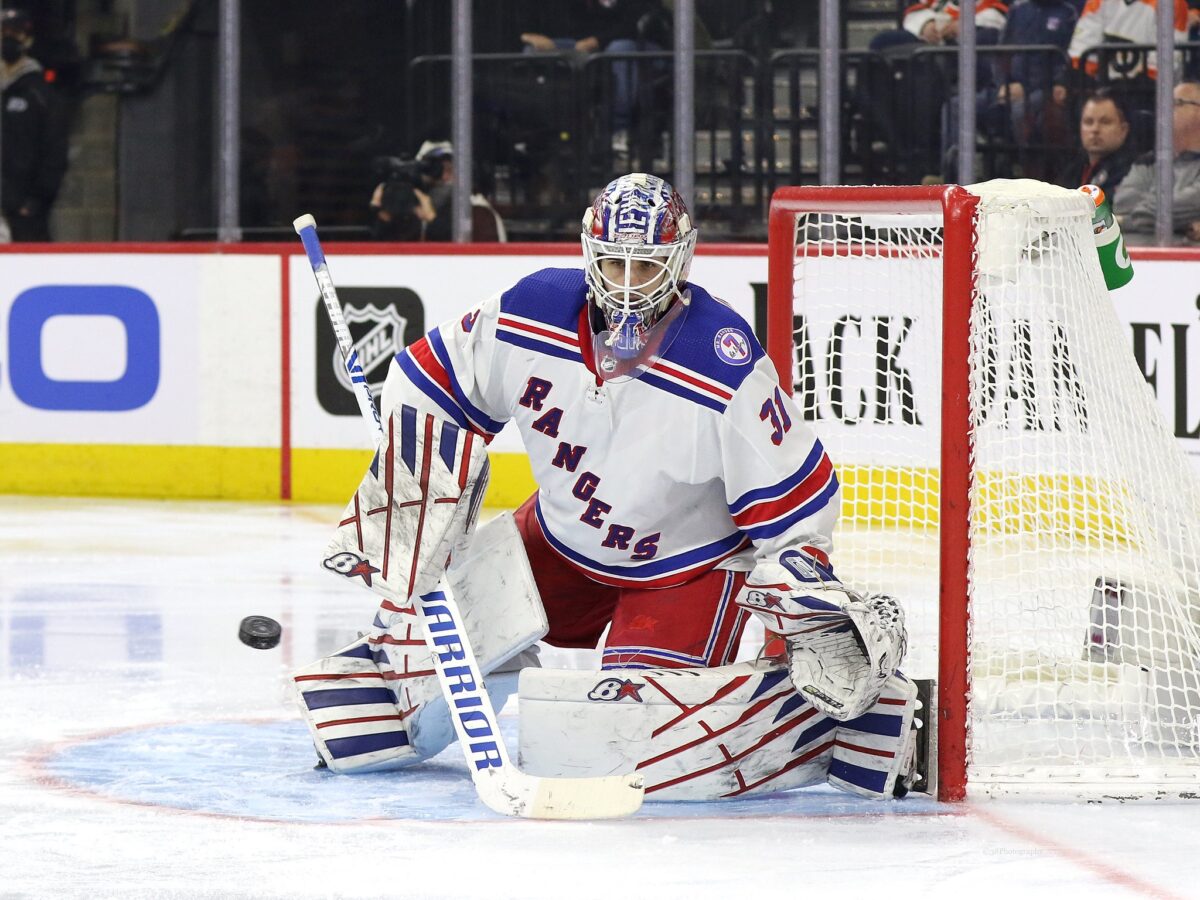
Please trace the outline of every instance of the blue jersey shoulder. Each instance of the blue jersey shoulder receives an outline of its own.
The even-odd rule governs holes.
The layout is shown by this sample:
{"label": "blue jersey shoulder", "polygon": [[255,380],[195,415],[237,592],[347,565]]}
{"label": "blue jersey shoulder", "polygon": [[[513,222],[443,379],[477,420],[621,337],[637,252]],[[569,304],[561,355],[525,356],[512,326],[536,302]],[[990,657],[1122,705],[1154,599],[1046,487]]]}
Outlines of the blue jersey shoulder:
{"label": "blue jersey shoulder", "polygon": [[663,357],[667,361],[683,366],[736,390],[755,367],[755,363],[766,354],[749,324],[735,311],[695,284],[690,284],[691,302],[683,329],[676,337]]}
{"label": "blue jersey shoulder", "polygon": [[580,311],[586,301],[586,284],[583,271],[579,269],[546,268],[528,275],[501,296],[501,312],[523,317],[574,332],[577,328]]}

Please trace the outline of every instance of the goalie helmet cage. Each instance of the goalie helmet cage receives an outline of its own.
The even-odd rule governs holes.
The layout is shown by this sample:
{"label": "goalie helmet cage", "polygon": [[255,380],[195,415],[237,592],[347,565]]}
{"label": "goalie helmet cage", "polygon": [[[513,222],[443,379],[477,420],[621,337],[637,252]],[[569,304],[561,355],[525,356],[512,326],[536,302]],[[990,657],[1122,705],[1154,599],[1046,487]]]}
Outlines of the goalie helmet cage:
{"label": "goalie helmet cage", "polygon": [[768,353],[836,465],[844,496],[833,556],[838,573],[858,589],[890,592],[905,602],[910,629],[908,675],[937,678],[937,782],[939,799],[1014,792],[1097,797],[1200,797],[1200,490],[1196,475],[1159,414],[1105,288],[1091,227],[1092,201],[1082,193],[1029,181],[998,181],[975,186],[782,188],[773,195],[769,221]]}

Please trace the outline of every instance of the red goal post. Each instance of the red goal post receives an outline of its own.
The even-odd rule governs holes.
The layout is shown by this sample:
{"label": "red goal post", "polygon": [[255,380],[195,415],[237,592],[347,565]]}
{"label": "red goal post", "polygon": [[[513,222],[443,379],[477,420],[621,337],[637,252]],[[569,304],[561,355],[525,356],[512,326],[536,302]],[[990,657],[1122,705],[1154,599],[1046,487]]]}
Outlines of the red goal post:
{"label": "red goal post", "polygon": [[909,675],[936,678],[937,789],[940,800],[960,800],[969,791],[1097,795],[1117,789],[1149,796],[1195,797],[1200,780],[1200,486],[1149,396],[1103,283],[1091,230],[1091,200],[1076,192],[1028,181],[996,182],[973,187],[782,187],[772,198],[769,221],[768,354],[835,463],[843,490],[843,514],[834,543],[834,567],[851,586],[896,594],[910,613]]}
{"label": "red goal post", "polygon": [[944,312],[942,346],[941,519],[943,530],[940,563],[940,642],[938,682],[938,799],[959,800],[965,796],[967,721],[967,515],[969,491],[969,422],[967,354],[958,349],[967,347],[973,282],[974,218],[978,199],[957,186],[912,187],[783,187],[772,196],[769,219],[767,350],[786,389],[794,390],[794,355],[793,332],[794,298],[793,273],[797,214],[830,212],[941,213],[946,223],[943,262],[942,304]]}

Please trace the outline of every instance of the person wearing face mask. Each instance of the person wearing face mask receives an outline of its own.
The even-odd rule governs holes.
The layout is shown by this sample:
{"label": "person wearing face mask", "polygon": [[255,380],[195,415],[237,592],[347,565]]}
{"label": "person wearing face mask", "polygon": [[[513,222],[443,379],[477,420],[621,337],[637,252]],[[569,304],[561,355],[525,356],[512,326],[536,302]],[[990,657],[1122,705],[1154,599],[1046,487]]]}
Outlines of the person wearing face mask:
{"label": "person wearing face mask", "polygon": [[6,9],[0,16],[0,108],[3,117],[0,123],[0,210],[7,221],[13,242],[50,241],[49,212],[67,168],[67,130],[62,106],[51,85],[46,82],[43,66],[27,54],[33,42],[31,18],[25,12]]}

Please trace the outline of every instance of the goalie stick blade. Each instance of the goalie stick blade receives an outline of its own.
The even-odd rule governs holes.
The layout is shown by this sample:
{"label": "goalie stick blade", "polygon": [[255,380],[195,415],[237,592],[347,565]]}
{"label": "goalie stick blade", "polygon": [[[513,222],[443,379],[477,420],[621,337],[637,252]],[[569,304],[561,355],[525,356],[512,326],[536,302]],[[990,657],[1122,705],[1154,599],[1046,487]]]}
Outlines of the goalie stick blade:
{"label": "goalie stick blade", "polygon": [[518,772],[511,769],[479,773],[475,780],[479,796],[490,809],[504,815],[534,819],[561,820],[584,820],[618,818],[631,815],[641,807],[644,795],[642,775],[625,775],[590,778],[566,778],[533,776]]}

